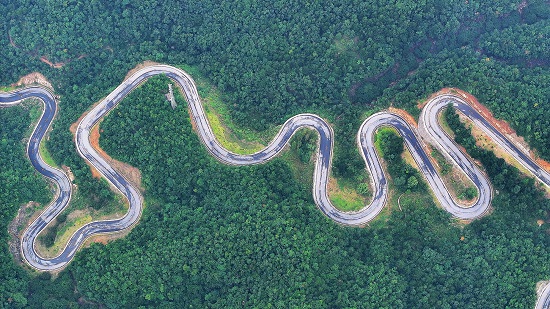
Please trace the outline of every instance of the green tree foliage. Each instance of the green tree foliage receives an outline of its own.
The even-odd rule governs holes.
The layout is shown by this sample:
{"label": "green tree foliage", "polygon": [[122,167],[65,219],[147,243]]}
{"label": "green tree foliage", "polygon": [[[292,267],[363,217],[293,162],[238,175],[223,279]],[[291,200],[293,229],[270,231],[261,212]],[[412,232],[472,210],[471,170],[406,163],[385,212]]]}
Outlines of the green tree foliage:
{"label": "green tree foliage", "polygon": [[376,136],[376,143],[383,155],[384,160],[387,162],[387,170],[393,178],[394,184],[397,189],[404,192],[426,192],[426,185],[418,181],[422,177],[417,170],[403,160],[401,155],[404,150],[403,138],[399,136],[392,130],[383,127]]}
{"label": "green tree foliage", "polygon": [[[545,218],[550,207],[530,179],[467,141],[468,132],[453,125],[467,150],[484,164],[496,190],[492,215],[461,228],[451,224],[448,214],[435,206],[420,175],[397,156],[385,159],[400,199],[402,210],[392,210],[384,226],[361,229],[341,228],[326,218],[314,207],[309,190],[296,183],[286,162],[278,159],[264,166],[235,168],[220,165],[206,153],[190,126],[183,108],[172,111],[162,97],[167,81],[160,78],[139,90],[106,118],[101,142],[110,154],[141,169],[146,193],[146,209],[140,222],[129,236],[106,246],[96,245],[84,250],[59,278],[33,277],[14,264],[7,247],[7,226],[21,205],[32,199],[46,205],[49,199],[47,187],[25,159],[23,139],[31,121],[26,111],[16,107],[0,111],[0,239],[0,307],[55,307],[96,306],[90,299],[111,307],[262,307],[485,308],[492,307],[533,308],[535,282],[550,277],[547,226],[537,227],[534,219]],[[29,72],[40,71],[52,81],[61,103],[47,146],[57,163],[72,167],[83,203],[98,208],[115,201],[106,183],[92,179],[89,168],[76,153],[69,127],[92,105],[117,86],[131,67],[144,60],[193,65],[219,88],[237,124],[256,129],[271,127],[299,112],[318,112],[335,126],[334,174],[355,180],[365,167],[355,145],[357,129],[365,116],[393,104],[418,115],[417,101],[444,87],[459,87],[472,93],[499,117],[508,121],[544,158],[550,158],[548,40],[548,2],[543,0],[446,1],[273,1],[260,3],[227,1],[58,1],[0,0],[0,55],[0,84],[8,85]],[[311,137],[306,134],[297,146],[302,161],[308,161]],[[388,147],[398,147],[383,154],[400,154],[400,138],[387,136]],[[38,59],[43,56],[66,65],[56,70]]]}
{"label": "green tree foliage", "polygon": [[[199,306],[234,307],[243,305],[263,307],[272,304],[319,307],[332,306],[356,306],[365,301],[381,307],[399,307],[403,304],[396,296],[401,289],[397,274],[382,263],[377,267],[349,257],[349,252],[333,236],[357,232],[352,229],[342,229],[319,214],[310,201],[310,193],[293,181],[289,167],[279,160],[263,166],[236,168],[222,165],[209,156],[192,130],[185,109],[172,110],[161,92],[166,90],[167,78],[155,78],[129,96],[122,105],[104,121],[103,146],[107,151],[143,170],[147,208],[142,222],[130,238],[115,242],[109,249],[103,246],[92,246],[90,254],[82,255],[71,268],[87,296],[112,306]],[[112,289],[120,284],[124,287],[123,297]],[[108,274],[103,273],[105,257],[110,260]],[[361,295],[360,300],[349,292]],[[328,292],[336,288],[338,293]]]}
{"label": "green tree foliage", "polygon": [[47,186],[26,158],[25,151],[26,143],[24,139],[30,132],[29,124],[37,119],[31,119],[27,104],[25,107],[18,106],[7,109],[0,109],[0,149],[0,166],[3,166],[0,170],[0,208],[0,260],[2,261],[0,269],[0,307],[11,305],[17,309],[27,304],[27,289],[28,285],[26,274],[22,268],[15,264],[8,248],[8,224],[12,221],[21,205],[31,201],[35,201],[43,205],[47,204],[52,195]]}
{"label": "green tree foliage", "polygon": [[409,111],[416,116],[421,112],[417,107],[417,101],[444,87],[455,87],[468,91],[477,97],[479,101],[489,107],[496,117],[507,120],[517,131],[519,135],[524,136],[543,158],[550,158],[550,149],[547,144],[550,139],[550,119],[547,107],[550,103],[550,88],[546,86],[550,81],[550,71],[546,68],[537,67],[533,68],[510,65],[493,60],[467,48],[456,51],[446,51],[424,62],[415,73],[397,83],[394,87],[387,89],[377,103],[384,106],[390,102]]}

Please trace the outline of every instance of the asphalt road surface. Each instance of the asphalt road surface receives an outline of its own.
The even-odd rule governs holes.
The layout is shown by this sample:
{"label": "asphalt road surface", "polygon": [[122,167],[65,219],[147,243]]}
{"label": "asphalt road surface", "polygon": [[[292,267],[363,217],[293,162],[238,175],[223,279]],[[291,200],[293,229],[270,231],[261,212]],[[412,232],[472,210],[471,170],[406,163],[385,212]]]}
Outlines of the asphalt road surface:
{"label": "asphalt road surface", "polygon": [[535,309],[546,309],[550,308],[550,282],[543,287],[542,288],[539,296],[537,301]]}
{"label": "asphalt road surface", "polygon": [[[129,228],[138,221],[142,211],[142,197],[138,190],[134,187],[102,157],[92,147],[89,139],[92,128],[130,92],[152,76],[163,74],[174,80],[186,98],[190,112],[201,140],[211,154],[223,163],[233,165],[248,165],[265,163],[280,153],[297,130],[304,128],[315,129],[319,136],[318,149],[313,178],[313,195],[315,203],[325,215],[340,224],[351,226],[363,226],[378,215],[385,205],[388,197],[388,183],[374,145],[374,135],[379,127],[388,126],[395,128],[404,139],[407,146],[439,204],[454,216],[463,219],[474,219],[486,214],[492,198],[492,190],[488,179],[448,136],[438,123],[438,115],[442,109],[451,104],[470,119],[524,166],[541,182],[550,187],[550,174],[540,167],[469,105],[459,97],[450,95],[439,96],[429,101],[421,113],[418,131],[397,114],[386,112],[374,114],[363,122],[357,136],[357,143],[370,175],[370,179],[374,194],[371,202],[358,212],[341,212],[333,206],[328,197],[327,186],[331,165],[333,146],[333,130],[322,118],[313,114],[296,115],[285,122],[278,133],[266,148],[251,155],[240,155],[232,153],[221,146],[214,136],[204,111],[194,82],[190,76],[180,69],[165,65],[156,65],[144,68],[129,77],[83,118],[77,128],[75,143],[79,154],[92,165],[129,200],[129,211],[120,219],[89,222],[73,234],[61,254],[54,258],[48,259],[41,257],[35,250],[34,244],[37,236],[69,203],[72,191],[71,182],[64,172],[48,166],[39,155],[39,146],[55,115],[57,106],[53,95],[45,89],[36,87],[0,94],[0,106],[12,106],[24,99],[34,97],[43,101],[45,108],[42,116],[29,141],[27,152],[33,166],[42,174],[57,184],[58,189],[54,200],[34,222],[24,231],[21,241],[22,254],[27,263],[38,270],[49,271],[61,268],[67,265],[85,240],[92,235],[116,232]],[[462,205],[453,199],[425,151],[423,145],[424,140],[436,147],[471,179],[478,192],[478,198],[474,204],[469,206]]]}

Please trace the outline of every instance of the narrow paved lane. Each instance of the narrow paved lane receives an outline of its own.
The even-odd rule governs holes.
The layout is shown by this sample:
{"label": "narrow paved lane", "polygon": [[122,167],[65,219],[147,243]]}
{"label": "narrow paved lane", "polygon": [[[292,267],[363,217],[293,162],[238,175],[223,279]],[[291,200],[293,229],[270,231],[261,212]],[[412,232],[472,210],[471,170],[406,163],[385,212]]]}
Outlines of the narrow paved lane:
{"label": "narrow paved lane", "polygon": [[77,128],[75,143],[79,154],[92,165],[129,200],[129,210],[122,218],[88,223],[73,234],[62,253],[53,259],[42,258],[35,250],[34,245],[37,236],[67,205],[71,196],[71,184],[65,173],[47,165],[39,155],[38,148],[56,113],[56,103],[52,94],[41,88],[29,88],[0,95],[0,106],[11,106],[27,98],[36,97],[44,102],[44,112],[29,142],[27,152],[34,168],[58,185],[58,192],[53,202],[25,231],[21,240],[22,253],[27,263],[36,269],[48,271],[64,267],[74,256],[78,248],[91,235],[121,231],[130,227],[138,221],[142,210],[142,195],[130,183],[93,149],[89,139],[92,128],[130,92],[150,77],[163,74],[174,80],[187,99],[190,112],[201,140],[211,154],[223,163],[233,165],[245,165],[265,163],[280,153],[296,131],[305,127],[315,130],[319,136],[318,149],[313,178],[313,195],[315,203],[326,216],[343,225],[362,226],[377,216],[387,202],[388,183],[374,145],[374,133],[382,126],[393,126],[404,138],[406,145],[431,188],[439,204],[457,218],[474,219],[483,215],[488,209],[492,196],[490,183],[485,176],[444,132],[437,121],[437,114],[450,103],[471,119],[500,145],[523,164],[545,185],[550,186],[550,174],[542,169],[464,101],[454,96],[439,96],[429,102],[420,115],[419,131],[426,140],[438,148],[471,179],[478,191],[478,199],[474,205],[467,207],[456,202],[449,193],[425,151],[416,129],[398,115],[386,112],[377,113],[368,118],[361,126],[357,136],[357,143],[369,173],[374,194],[371,202],[360,211],[352,212],[341,212],[332,205],[327,195],[327,185],[331,167],[334,135],[331,127],[319,116],[311,114],[300,114],[286,121],[271,143],[261,151],[248,155],[233,154],[221,146],[214,136],[204,111],[194,82],[191,77],[180,69],[164,65],[145,67],[129,77],[82,119]]}

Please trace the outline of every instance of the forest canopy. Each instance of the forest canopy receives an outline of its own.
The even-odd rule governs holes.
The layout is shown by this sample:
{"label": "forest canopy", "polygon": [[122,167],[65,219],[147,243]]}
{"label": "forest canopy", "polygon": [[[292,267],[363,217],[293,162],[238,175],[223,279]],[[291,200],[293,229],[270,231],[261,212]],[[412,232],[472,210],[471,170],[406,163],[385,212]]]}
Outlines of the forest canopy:
{"label": "forest canopy", "polygon": [[[402,209],[388,209],[385,218],[364,229],[342,228],[324,217],[312,203],[311,188],[294,178],[292,162],[281,158],[262,166],[239,168],[223,166],[210,157],[192,130],[185,108],[168,109],[161,94],[167,81],[158,77],[135,91],[102,124],[101,144],[113,157],[138,167],[143,173],[146,207],[141,221],[128,236],[107,245],[94,245],[80,252],[74,262],[55,279],[20,267],[9,253],[7,227],[20,206],[32,200],[43,206],[49,202],[48,185],[31,167],[24,154],[26,139],[38,112],[25,106],[0,110],[0,307],[17,308],[110,307],[244,307],[503,308],[533,308],[536,282],[550,279],[548,225],[537,226],[536,219],[548,220],[549,202],[530,180],[489,152],[475,148],[468,130],[450,114],[445,115],[459,142],[484,165],[497,192],[491,215],[467,225],[459,225],[432,201],[420,176],[398,158],[390,172],[392,179],[405,179],[400,170],[419,181],[408,186],[403,180],[391,186],[401,197]],[[271,129],[299,112],[315,112],[334,124],[336,142],[333,175],[355,180],[365,169],[355,145],[355,135],[364,116],[393,105],[418,116],[417,102],[444,87],[457,87],[472,93],[498,117],[507,121],[544,159],[550,159],[550,102],[549,31],[550,7],[545,0],[308,1],[234,1],[96,0],[90,1],[0,0],[0,85],[9,85],[30,72],[39,71],[49,78],[60,98],[60,109],[46,145],[56,163],[72,168],[81,202],[97,208],[117,201],[106,184],[91,177],[90,170],[76,152],[69,127],[94,103],[104,97],[122,81],[129,70],[145,60],[192,67],[220,92],[236,125],[253,130]],[[387,132],[380,136],[388,150],[401,151],[399,138]]]}

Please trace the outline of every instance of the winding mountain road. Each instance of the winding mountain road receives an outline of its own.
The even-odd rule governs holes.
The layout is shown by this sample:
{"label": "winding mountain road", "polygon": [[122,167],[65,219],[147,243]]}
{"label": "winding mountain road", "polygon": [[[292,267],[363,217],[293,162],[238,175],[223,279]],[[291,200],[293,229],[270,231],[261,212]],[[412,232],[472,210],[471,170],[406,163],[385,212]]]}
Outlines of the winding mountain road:
{"label": "winding mountain road", "polygon": [[[72,190],[71,182],[65,173],[46,164],[40,156],[38,149],[55,115],[57,107],[53,94],[44,88],[35,87],[0,94],[0,106],[11,106],[31,97],[37,98],[44,103],[44,111],[29,141],[27,151],[30,161],[37,171],[57,184],[57,191],[54,200],[24,232],[21,241],[22,255],[28,264],[41,271],[52,271],[66,266],[74,256],[77,250],[88,237],[98,234],[116,232],[129,228],[138,221],[142,210],[142,195],[94,149],[90,142],[90,133],[93,127],[129,93],[150,77],[161,74],[168,76],[179,86],[186,98],[192,119],[195,123],[197,132],[210,153],[222,163],[233,165],[248,165],[265,163],[280,153],[296,131],[305,127],[316,130],[319,136],[318,149],[313,178],[313,195],[315,203],[326,216],[340,224],[361,227],[377,216],[386,204],[388,193],[388,182],[374,145],[374,134],[381,126],[391,126],[399,132],[440,205],[454,216],[463,219],[474,219],[486,214],[493,196],[491,186],[486,177],[441,128],[438,122],[438,115],[449,103],[471,120],[545,185],[550,187],[550,174],[539,166],[493,126],[474,109],[459,97],[452,95],[442,95],[430,100],[421,112],[418,131],[399,115],[388,112],[375,113],[363,122],[357,136],[357,143],[371,177],[370,181],[374,192],[372,201],[361,210],[354,212],[344,212],[335,208],[330,201],[327,192],[327,184],[330,173],[333,147],[333,130],[322,118],[313,114],[301,114],[288,119],[268,146],[261,151],[248,155],[235,154],[222,147],[214,136],[204,111],[193,79],[185,72],[177,68],[165,65],[155,65],[141,69],[124,81],[81,120],[77,128],[75,142],[79,154],[92,165],[129,200],[129,211],[120,219],[89,222],[73,234],[61,254],[51,259],[41,257],[35,250],[35,242],[38,235],[69,203]],[[478,190],[478,198],[472,206],[461,205],[453,199],[425,150],[419,134],[428,142],[437,148],[469,177]]]}

